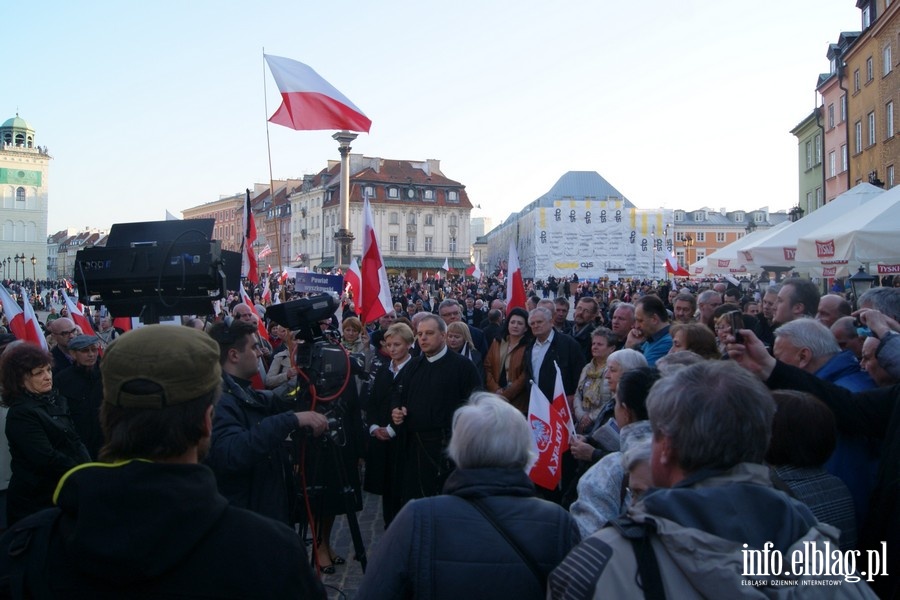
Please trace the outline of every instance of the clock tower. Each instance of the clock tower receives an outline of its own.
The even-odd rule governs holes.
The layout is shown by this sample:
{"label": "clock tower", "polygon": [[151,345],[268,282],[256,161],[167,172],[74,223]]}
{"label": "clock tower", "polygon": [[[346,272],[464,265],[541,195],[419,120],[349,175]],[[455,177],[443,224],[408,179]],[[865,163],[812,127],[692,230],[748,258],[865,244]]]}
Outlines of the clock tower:
{"label": "clock tower", "polygon": [[46,148],[35,145],[34,129],[17,114],[0,125],[0,277],[4,280],[40,280],[47,278],[48,172],[50,157]]}

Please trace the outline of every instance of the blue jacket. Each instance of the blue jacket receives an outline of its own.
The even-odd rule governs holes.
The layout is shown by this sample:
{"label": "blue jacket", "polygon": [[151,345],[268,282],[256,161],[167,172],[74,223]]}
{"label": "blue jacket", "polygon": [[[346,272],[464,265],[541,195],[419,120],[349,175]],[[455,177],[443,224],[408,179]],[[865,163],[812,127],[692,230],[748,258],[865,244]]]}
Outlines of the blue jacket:
{"label": "blue jacket", "polygon": [[358,600],[408,598],[460,600],[466,598],[491,598],[544,599],[545,592],[530,569],[505,539],[467,499],[483,499],[487,509],[525,553],[547,574],[554,568],[579,541],[577,528],[570,514],[558,505],[534,497],[534,487],[522,469],[455,469],[444,486],[444,495],[411,501],[401,511],[386,531],[374,552],[358,595]]}

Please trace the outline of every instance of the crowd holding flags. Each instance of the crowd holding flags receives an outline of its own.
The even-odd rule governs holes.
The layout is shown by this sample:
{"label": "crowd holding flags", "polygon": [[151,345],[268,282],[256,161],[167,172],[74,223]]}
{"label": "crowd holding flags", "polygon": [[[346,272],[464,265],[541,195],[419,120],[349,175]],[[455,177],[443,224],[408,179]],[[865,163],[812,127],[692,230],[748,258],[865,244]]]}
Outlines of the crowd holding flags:
{"label": "crowd holding flags", "polygon": [[32,306],[28,301],[23,302],[24,307],[20,307],[5,286],[0,285],[0,301],[11,332],[20,340],[36,344],[47,350],[48,345]]}
{"label": "crowd holding flags", "polygon": [[556,373],[554,396],[552,403],[544,396],[536,383],[532,382],[529,406],[528,422],[532,429],[534,446],[537,458],[529,473],[531,480],[537,485],[549,490],[555,490],[560,484],[562,472],[562,454],[569,449],[570,441],[575,435],[573,419],[567,402],[560,369],[558,364],[554,362]]}

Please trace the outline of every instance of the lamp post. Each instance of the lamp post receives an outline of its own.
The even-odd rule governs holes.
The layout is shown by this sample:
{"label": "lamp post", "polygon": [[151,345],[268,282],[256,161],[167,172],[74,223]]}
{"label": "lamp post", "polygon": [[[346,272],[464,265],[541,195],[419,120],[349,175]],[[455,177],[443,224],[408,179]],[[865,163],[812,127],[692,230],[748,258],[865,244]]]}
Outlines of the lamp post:
{"label": "lamp post", "polygon": [[6,277],[6,259],[3,259],[0,263],[0,272],[2,272],[4,280]]}
{"label": "lamp post", "polygon": [[852,276],[849,279],[854,299],[853,303],[854,308],[858,309],[858,301],[859,297],[869,290],[873,285],[877,277],[871,275],[866,272],[863,266],[860,266],[858,271]]}
{"label": "lamp post", "polygon": [[[25,255],[19,256],[21,255],[17,254],[14,256],[16,264],[15,277],[15,279],[17,282],[19,277],[18,272],[18,267],[24,256]],[[24,264],[23,266],[23,272],[24,270]]]}
{"label": "lamp post", "polygon": [[36,264],[37,260],[35,256],[34,257],[34,253],[30,259],[32,265],[33,271],[33,285],[35,293],[36,294],[37,293],[36,288]]}
{"label": "lamp post", "polygon": [[790,209],[788,213],[791,222],[795,222],[802,218],[805,212],[798,204],[798,205]]}
{"label": "lamp post", "polygon": [[9,279],[8,274],[8,268],[12,266],[13,262],[12,259],[13,258],[9,256],[8,255],[6,265],[7,263],[6,272],[6,278]]}
{"label": "lamp post", "polygon": [[685,250],[685,254],[686,266],[690,266],[691,262],[689,252],[690,249],[694,247],[695,242],[692,236],[688,233],[683,241],[683,243]]}
{"label": "lamp post", "polygon": [[745,229],[745,230],[748,235],[754,233],[757,229],[757,224],[752,219],[747,225]]}

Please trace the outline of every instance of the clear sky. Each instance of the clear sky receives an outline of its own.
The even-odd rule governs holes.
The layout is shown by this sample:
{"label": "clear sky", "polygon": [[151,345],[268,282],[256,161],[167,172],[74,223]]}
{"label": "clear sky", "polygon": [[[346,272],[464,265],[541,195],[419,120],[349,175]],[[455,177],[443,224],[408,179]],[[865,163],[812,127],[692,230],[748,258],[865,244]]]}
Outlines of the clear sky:
{"label": "clear sky", "polygon": [[[816,76],[828,69],[826,50],[841,32],[860,29],[855,0],[647,0],[643,2],[460,0],[449,2],[314,2],[295,0],[46,1],[8,3],[5,7],[0,122],[18,113],[36,130],[36,141],[51,153],[49,234],[66,227],[106,227],[115,222],[163,219],[166,209],[179,216],[181,210],[269,181],[265,119],[279,107],[278,91],[263,64],[262,51],[306,62],[361,108],[373,121],[372,130],[356,139],[352,152],[395,159],[439,159],[445,176],[465,184],[477,215],[500,221],[546,192],[566,170],[597,171],[640,208],[788,208],[798,202],[797,143],[789,131],[814,109]],[[318,172],[339,155],[330,131],[296,131],[270,124],[273,175],[277,180]]]}

